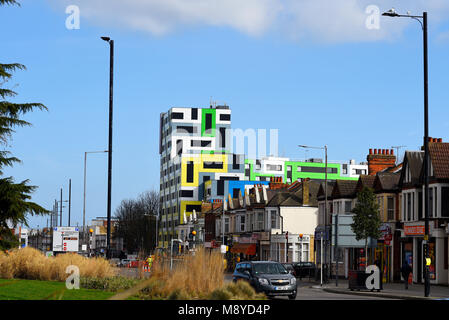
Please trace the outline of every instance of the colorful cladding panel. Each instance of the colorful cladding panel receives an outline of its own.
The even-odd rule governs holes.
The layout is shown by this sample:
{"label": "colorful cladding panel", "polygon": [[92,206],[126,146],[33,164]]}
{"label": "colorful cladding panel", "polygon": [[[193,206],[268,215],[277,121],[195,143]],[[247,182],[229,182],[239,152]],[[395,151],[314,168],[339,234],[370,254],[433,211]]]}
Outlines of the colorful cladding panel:
{"label": "colorful cladding panel", "polygon": [[180,204],[180,211],[181,209],[180,216],[180,224],[184,224],[184,212],[185,210],[186,214],[187,219],[193,212],[195,209],[197,216],[200,212],[201,214],[201,209],[202,201],[181,201]]}
{"label": "colorful cladding panel", "polygon": [[215,137],[216,123],[216,109],[202,109],[201,137],[202,136],[211,137]]}

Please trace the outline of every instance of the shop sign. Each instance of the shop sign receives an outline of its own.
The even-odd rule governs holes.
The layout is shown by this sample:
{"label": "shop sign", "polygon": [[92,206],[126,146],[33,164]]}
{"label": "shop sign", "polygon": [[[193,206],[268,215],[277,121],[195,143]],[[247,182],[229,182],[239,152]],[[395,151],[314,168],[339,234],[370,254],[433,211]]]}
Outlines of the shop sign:
{"label": "shop sign", "polygon": [[259,235],[259,240],[262,241],[269,241],[270,239],[270,232],[262,232],[258,233]]}
{"label": "shop sign", "polygon": [[424,236],[425,232],[425,227],[423,226],[417,225],[419,226],[404,226],[404,234],[407,236]]}
{"label": "shop sign", "polygon": [[380,233],[381,231],[381,237],[377,240],[391,240],[391,229],[389,225],[387,224],[382,224],[379,229]]}
{"label": "shop sign", "polygon": [[241,237],[238,239],[238,243],[257,243],[257,240],[255,240],[251,237]]}

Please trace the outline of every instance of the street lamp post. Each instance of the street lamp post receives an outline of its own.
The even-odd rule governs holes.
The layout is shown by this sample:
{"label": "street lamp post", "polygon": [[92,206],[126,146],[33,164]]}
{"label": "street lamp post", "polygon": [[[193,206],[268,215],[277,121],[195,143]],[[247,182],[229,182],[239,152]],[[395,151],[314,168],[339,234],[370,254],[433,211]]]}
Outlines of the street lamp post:
{"label": "street lamp post", "polygon": [[111,258],[111,221],[111,193],[112,171],[112,136],[113,114],[113,82],[114,60],[114,40],[112,40],[108,37],[101,37],[101,39],[109,43],[110,47],[110,73],[109,96],[109,135],[108,158],[108,185],[107,208],[107,247],[106,258],[109,259]]}
{"label": "street lamp post", "polygon": [[409,14],[405,15],[401,15],[396,12],[394,8],[382,14],[383,16],[394,17],[407,17],[418,21],[421,25],[423,32],[423,53],[424,75],[424,158],[423,162],[424,168],[424,182],[425,188],[424,193],[425,197],[424,201],[425,205],[424,207],[425,219],[425,232],[423,244],[424,254],[424,259],[426,262],[424,270],[424,278],[425,282],[424,289],[424,293],[425,297],[428,297],[430,293],[429,267],[427,262],[429,258],[428,242],[429,240],[429,213],[430,209],[429,194],[429,155],[428,144],[429,138],[428,127],[428,23],[427,12],[423,12],[423,16],[414,16]]}
{"label": "street lamp post", "polygon": [[86,202],[86,178],[87,158],[87,154],[94,153],[104,153],[108,152],[107,150],[105,151],[97,151],[85,152],[84,161],[84,186],[83,205],[83,241],[85,245],[86,243],[86,239],[85,235],[86,233],[85,226],[85,222]]}
{"label": "street lamp post", "polygon": [[[325,154],[325,183],[324,187],[325,191],[325,209],[323,214],[324,232],[325,236],[327,232],[327,235],[328,239],[331,239],[328,231],[327,224],[328,204],[327,185],[328,163],[327,148],[327,144],[323,147],[315,147],[303,145],[298,146],[302,148],[317,149],[323,150],[324,148]],[[329,250],[329,264],[331,261],[331,250]],[[328,280],[330,277],[330,266],[327,271],[328,275]],[[323,259],[326,260],[326,254]],[[327,247],[327,242],[325,248],[326,249]],[[323,261],[320,262],[323,264]],[[326,261],[324,261],[325,263],[326,265]]]}

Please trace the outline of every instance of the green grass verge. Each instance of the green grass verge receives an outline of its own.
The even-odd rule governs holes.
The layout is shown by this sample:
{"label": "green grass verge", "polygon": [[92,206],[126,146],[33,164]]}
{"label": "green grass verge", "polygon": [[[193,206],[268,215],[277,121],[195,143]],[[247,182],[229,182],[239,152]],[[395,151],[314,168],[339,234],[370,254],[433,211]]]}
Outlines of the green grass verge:
{"label": "green grass verge", "polygon": [[78,289],[68,290],[65,285],[65,282],[32,280],[12,279],[0,279],[0,300],[104,300],[109,298],[115,294],[114,292],[108,292],[100,290],[86,289]]}

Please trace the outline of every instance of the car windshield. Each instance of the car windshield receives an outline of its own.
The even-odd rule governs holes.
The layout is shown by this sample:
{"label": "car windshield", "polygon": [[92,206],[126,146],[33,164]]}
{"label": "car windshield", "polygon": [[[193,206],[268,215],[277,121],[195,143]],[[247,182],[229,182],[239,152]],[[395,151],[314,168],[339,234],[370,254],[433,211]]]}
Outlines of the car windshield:
{"label": "car windshield", "polygon": [[254,264],[254,270],[255,274],[288,274],[288,272],[281,264],[275,263],[256,263],[258,264]]}

